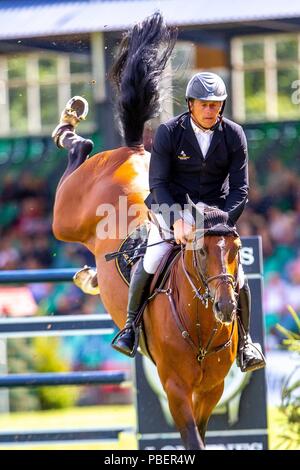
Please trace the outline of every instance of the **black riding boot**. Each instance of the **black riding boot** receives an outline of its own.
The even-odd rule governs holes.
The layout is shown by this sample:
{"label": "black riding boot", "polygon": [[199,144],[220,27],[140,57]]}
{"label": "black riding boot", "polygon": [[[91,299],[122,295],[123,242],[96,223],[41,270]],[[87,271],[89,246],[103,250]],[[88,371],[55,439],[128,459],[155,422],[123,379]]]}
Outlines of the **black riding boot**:
{"label": "black riding boot", "polygon": [[251,294],[247,279],[245,279],[244,285],[241,289],[239,294],[238,325],[239,336],[238,347],[238,354],[237,363],[243,372],[259,369],[265,367],[266,361],[258,343],[253,344],[249,333],[250,329]]}
{"label": "black riding boot", "polygon": [[146,299],[149,292],[149,288],[153,275],[146,272],[143,266],[143,259],[140,259],[137,267],[130,281],[128,301],[127,312],[127,317],[124,329],[119,333],[112,342],[112,347],[122,353],[131,357],[135,356],[135,332],[134,321],[143,303]]}

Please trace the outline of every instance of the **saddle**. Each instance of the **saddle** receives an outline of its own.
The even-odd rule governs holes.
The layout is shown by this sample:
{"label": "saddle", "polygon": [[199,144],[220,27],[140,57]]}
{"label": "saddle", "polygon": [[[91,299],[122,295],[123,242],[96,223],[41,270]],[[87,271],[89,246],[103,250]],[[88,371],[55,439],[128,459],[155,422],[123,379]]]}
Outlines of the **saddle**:
{"label": "saddle", "polygon": [[[150,285],[149,295],[142,305],[138,314],[135,319],[134,326],[139,339],[136,343],[136,348],[138,343],[140,351],[150,359],[154,364],[154,361],[149,351],[143,321],[143,314],[147,305],[157,294],[164,286],[167,280],[173,266],[180,254],[181,249],[179,245],[170,243],[170,249],[163,257]],[[140,226],[123,241],[117,253],[112,254],[123,253],[116,257],[116,265],[119,273],[125,283],[129,286],[132,270],[139,259],[144,256],[147,244],[148,224],[147,222]]]}
{"label": "saddle", "polygon": [[[122,242],[117,253],[123,253],[116,257],[116,262],[117,270],[124,281],[129,287],[132,270],[139,259],[144,256],[147,246],[148,222],[145,223],[137,227],[137,229]],[[175,245],[170,243],[170,249],[164,256],[151,282],[149,298],[152,298],[157,288],[162,288],[167,278],[173,263],[174,259],[180,250],[180,245]]]}
{"label": "saddle", "polygon": [[148,221],[137,227],[136,230],[127,236],[120,246],[117,252],[105,256],[108,261],[112,255],[116,260],[116,266],[119,273],[124,282],[129,286],[131,277],[132,269],[136,263],[140,258],[144,256],[146,250],[147,244],[147,238],[148,234],[149,226]]}

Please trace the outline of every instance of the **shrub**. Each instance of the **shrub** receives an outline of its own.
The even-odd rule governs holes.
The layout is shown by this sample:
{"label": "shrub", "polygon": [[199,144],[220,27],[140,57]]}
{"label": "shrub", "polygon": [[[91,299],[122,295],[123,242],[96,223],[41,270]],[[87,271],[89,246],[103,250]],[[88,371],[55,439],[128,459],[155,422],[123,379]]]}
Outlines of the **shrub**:
{"label": "shrub", "polygon": [[[300,382],[299,377],[300,365],[294,368],[294,370],[286,379],[282,389],[282,401],[280,409],[285,417],[285,424],[283,430],[283,434],[280,436],[282,440],[279,447],[292,448],[300,446]],[[293,332],[288,330],[280,325],[276,325],[278,329],[285,337],[283,344],[288,350],[292,351],[296,354],[300,355],[300,318],[291,306],[288,306],[288,309],[293,318],[298,329],[298,332]]]}
{"label": "shrub", "polygon": [[[70,371],[70,366],[65,359],[60,356],[60,338],[56,337],[39,337],[34,339],[35,369],[38,372],[66,372]],[[39,387],[38,389],[41,406],[42,409],[54,409],[70,407],[75,405],[79,395],[78,387],[70,386],[49,386],[47,387]]]}

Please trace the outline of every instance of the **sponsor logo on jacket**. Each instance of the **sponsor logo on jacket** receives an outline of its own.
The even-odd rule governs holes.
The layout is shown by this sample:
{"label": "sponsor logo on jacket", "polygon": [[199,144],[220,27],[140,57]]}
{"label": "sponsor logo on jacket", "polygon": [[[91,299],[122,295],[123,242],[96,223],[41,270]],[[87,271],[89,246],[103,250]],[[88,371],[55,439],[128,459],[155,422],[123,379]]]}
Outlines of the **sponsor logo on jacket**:
{"label": "sponsor logo on jacket", "polygon": [[182,150],[178,156],[177,157],[178,159],[183,160],[187,160],[191,158],[191,156],[186,155],[184,151]]}

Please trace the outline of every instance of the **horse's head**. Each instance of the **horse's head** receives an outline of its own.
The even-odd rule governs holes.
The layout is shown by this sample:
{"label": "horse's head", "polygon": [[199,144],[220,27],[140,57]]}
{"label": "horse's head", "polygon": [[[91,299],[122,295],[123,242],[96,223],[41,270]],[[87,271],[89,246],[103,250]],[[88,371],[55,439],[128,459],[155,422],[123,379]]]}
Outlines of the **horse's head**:
{"label": "horse's head", "polygon": [[237,287],[239,260],[239,253],[241,246],[240,239],[235,227],[229,221],[228,214],[219,209],[203,205],[200,207],[193,205],[194,209],[201,215],[199,225],[199,217],[195,228],[194,239],[192,243],[194,266],[206,289],[206,301],[209,300],[213,302],[213,310],[216,320],[227,323],[232,321],[237,309]]}

